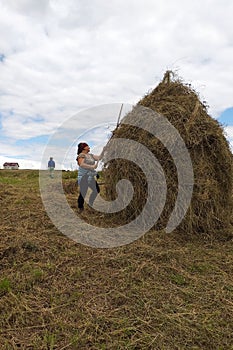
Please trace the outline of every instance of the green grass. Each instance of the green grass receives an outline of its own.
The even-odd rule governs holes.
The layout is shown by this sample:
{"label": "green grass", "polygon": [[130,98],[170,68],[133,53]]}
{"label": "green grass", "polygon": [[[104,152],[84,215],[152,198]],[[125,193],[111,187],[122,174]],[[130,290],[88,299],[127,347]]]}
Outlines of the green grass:
{"label": "green grass", "polygon": [[7,278],[2,278],[4,279],[0,280],[0,294],[4,294],[10,291],[11,287],[11,283],[9,279]]}

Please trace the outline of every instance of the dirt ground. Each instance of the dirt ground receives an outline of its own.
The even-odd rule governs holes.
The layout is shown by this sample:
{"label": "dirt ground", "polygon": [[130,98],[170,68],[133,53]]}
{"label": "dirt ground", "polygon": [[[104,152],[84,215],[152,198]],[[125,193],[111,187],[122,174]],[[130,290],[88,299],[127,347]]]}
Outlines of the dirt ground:
{"label": "dirt ground", "polygon": [[[233,241],[218,242],[196,237],[191,240],[185,240],[176,233],[169,234],[153,231],[146,234],[138,240],[126,246],[110,249],[93,248],[76,243],[59,232],[50,220],[43,206],[40,195],[38,177],[38,171],[28,170],[10,171],[0,170],[0,226],[1,230],[0,251],[0,349],[65,350],[105,349],[110,350],[156,349],[161,350],[190,349],[229,350],[233,348]],[[74,190],[69,196],[69,201],[75,210],[77,194]],[[73,181],[67,178],[63,181]]]}

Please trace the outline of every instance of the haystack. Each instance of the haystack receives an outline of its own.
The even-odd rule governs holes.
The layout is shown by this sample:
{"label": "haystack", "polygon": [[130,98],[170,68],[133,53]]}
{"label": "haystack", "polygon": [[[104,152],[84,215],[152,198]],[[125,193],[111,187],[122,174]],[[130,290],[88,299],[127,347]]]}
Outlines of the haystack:
{"label": "haystack", "polygon": [[[230,150],[229,144],[225,137],[223,129],[219,122],[208,115],[206,103],[200,101],[199,96],[189,84],[185,84],[172,71],[167,71],[162,81],[154,90],[143,97],[134,108],[138,106],[143,106],[157,112],[166,118],[178,131],[184,141],[192,162],[194,181],[193,191],[190,205],[183,219],[177,228],[178,232],[188,235],[201,234],[224,239],[232,237],[233,187],[233,156]],[[141,143],[151,151],[160,163],[166,176],[167,187],[166,202],[159,219],[153,228],[160,229],[165,229],[176,201],[178,190],[178,184],[176,168],[171,155],[161,141],[146,131],[122,122],[113,132],[112,139],[119,138],[130,139]],[[115,159],[105,165],[104,173],[106,184],[106,195],[110,201],[116,197],[116,183],[123,178],[129,179],[134,188],[134,197],[128,206],[118,214],[113,214],[112,218],[122,224],[129,222],[139,214],[145,204],[148,193],[146,179],[141,169],[133,162],[121,159]]]}

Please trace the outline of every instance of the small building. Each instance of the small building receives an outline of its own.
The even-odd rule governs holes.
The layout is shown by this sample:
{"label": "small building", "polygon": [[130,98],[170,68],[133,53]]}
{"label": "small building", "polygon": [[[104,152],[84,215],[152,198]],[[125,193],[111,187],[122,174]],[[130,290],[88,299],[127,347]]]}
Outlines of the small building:
{"label": "small building", "polygon": [[4,169],[10,169],[15,170],[16,168],[16,171],[19,167],[19,164],[14,162],[5,162],[3,165]]}

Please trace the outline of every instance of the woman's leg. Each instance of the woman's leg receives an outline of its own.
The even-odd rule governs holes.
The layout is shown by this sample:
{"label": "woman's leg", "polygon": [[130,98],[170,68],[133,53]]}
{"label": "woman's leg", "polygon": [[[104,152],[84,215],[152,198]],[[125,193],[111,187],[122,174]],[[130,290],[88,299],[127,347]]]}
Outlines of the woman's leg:
{"label": "woman's leg", "polygon": [[80,183],[80,191],[78,199],[78,207],[79,209],[83,209],[84,207],[84,199],[86,195],[88,187],[88,179],[86,175],[84,175],[81,180]]}
{"label": "woman's leg", "polygon": [[97,196],[100,191],[99,185],[98,184],[94,178],[92,178],[90,182],[89,180],[89,186],[92,190],[92,192],[89,199],[89,205],[92,206],[93,206],[93,204]]}

